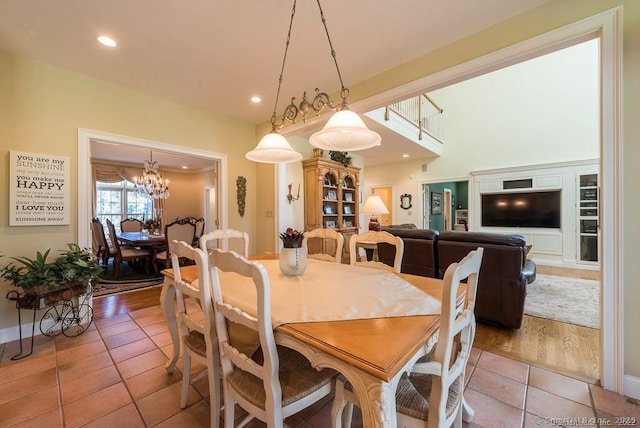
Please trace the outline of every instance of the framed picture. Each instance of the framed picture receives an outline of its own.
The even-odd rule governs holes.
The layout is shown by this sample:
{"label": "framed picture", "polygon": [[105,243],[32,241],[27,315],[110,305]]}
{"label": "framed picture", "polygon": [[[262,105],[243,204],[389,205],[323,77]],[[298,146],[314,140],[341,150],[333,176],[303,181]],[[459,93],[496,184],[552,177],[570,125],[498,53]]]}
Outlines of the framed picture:
{"label": "framed picture", "polygon": [[330,228],[334,229],[336,225],[335,226],[335,221],[326,221],[325,226],[326,228]]}
{"label": "framed picture", "polygon": [[323,181],[323,185],[325,186],[329,186],[330,185],[330,181],[329,181],[328,177],[325,176]]}
{"label": "framed picture", "polygon": [[345,193],[345,201],[349,201],[349,202],[353,201],[353,193]]}
{"label": "framed picture", "polygon": [[353,227],[353,222],[349,220],[345,220],[347,221],[344,221],[344,227]]}
{"label": "framed picture", "polygon": [[337,200],[336,192],[332,190],[327,192],[327,199],[333,200]]}
{"label": "framed picture", "polygon": [[431,214],[433,214],[437,215],[442,214],[442,193],[435,192],[431,192]]}
{"label": "framed picture", "polygon": [[333,214],[333,210],[331,206],[332,205],[324,205],[324,213],[327,214]]}
{"label": "framed picture", "polygon": [[344,208],[344,214],[352,214],[352,207],[349,205],[345,205]]}

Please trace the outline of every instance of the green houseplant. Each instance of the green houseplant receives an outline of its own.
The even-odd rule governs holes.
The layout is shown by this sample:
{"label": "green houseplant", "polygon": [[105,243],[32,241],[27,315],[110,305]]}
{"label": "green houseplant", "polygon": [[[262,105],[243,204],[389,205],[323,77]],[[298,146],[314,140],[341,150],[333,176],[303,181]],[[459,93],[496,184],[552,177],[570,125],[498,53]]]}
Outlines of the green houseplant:
{"label": "green houseplant", "polygon": [[22,289],[22,294],[11,290],[7,296],[12,300],[19,300],[22,308],[33,305],[34,296],[45,294],[49,295],[52,299],[56,299],[55,290],[65,290],[59,298],[67,298],[70,294],[74,296],[84,293],[90,281],[95,280],[102,269],[98,261],[90,251],[82,248],[72,242],[55,260],[49,261],[50,248],[44,252],[36,251],[36,258],[22,257],[12,257],[13,262],[0,267],[0,277],[9,282],[12,286]]}

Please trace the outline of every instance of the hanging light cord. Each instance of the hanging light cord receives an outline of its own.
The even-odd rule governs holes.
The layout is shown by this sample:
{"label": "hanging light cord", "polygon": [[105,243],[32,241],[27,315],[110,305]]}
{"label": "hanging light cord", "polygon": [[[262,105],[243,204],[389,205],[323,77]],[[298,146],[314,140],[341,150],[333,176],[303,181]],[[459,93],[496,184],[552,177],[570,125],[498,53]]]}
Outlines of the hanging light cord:
{"label": "hanging light cord", "polygon": [[276,124],[277,117],[276,113],[283,77],[286,60],[291,37],[292,27],[293,22],[296,10],[296,6],[297,0],[294,0],[293,5],[287,37],[285,47],[280,76],[279,76],[277,92],[275,100],[274,108],[273,113],[271,119],[272,128],[272,132],[277,130],[279,128]]}
{"label": "hanging light cord", "polygon": [[321,6],[320,0],[316,0],[319,8],[322,23],[325,30],[328,41],[330,48],[330,52],[335,64],[336,69],[339,79],[341,86],[342,108],[346,107],[349,90],[344,86],[337,60],[336,55],[335,49],[333,47],[326,23],[326,20],[324,16],[323,10]]}

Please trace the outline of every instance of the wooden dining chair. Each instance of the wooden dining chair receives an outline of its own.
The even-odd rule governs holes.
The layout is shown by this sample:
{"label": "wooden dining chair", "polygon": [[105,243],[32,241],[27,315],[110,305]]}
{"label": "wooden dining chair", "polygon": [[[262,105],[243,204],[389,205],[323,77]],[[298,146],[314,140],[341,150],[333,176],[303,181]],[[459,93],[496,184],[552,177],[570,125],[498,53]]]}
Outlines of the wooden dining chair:
{"label": "wooden dining chair", "polygon": [[152,255],[149,250],[132,247],[124,247],[119,244],[114,224],[107,218],[107,225],[114,252],[113,269],[113,277],[118,279],[119,275],[120,264],[125,261],[129,262],[133,262],[140,259],[145,259],[145,269],[148,273],[150,269],[152,259]]}
{"label": "wooden dining chair", "polygon": [[165,249],[156,253],[154,256],[154,265],[158,266],[162,269],[170,267],[171,261],[171,256],[169,243],[175,240],[185,242],[191,245],[193,242],[195,235],[195,225],[187,219],[178,218],[165,226],[164,230],[165,240]]}
{"label": "wooden dining chair", "polygon": [[248,257],[249,247],[249,238],[248,233],[232,229],[218,229],[203,235],[200,237],[199,242],[200,247],[208,253],[210,253],[215,249],[221,249],[220,245],[220,241],[229,241],[230,239],[241,240],[244,257]]}
{"label": "wooden dining chair", "polygon": [[106,272],[108,268],[108,261],[115,256],[115,250],[106,237],[104,231],[104,227],[98,218],[93,218],[91,223],[93,251],[97,259],[101,261]]}
{"label": "wooden dining chair", "polygon": [[[475,317],[474,313],[478,279],[484,249],[480,247],[471,252],[459,262],[451,264],[447,269],[444,277],[441,310],[441,322],[435,351],[418,360],[408,373],[403,374],[396,389],[397,426],[406,428],[419,427],[461,427],[463,418],[465,371],[472,348],[475,332]],[[347,383],[338,379],[332,410],[333,423],[335,427],[350,426],[352,406],[358,403],[358,399]],[[466,280],[465,300],[461,306],[456,304],[460,283]],[[465,422],[470,422],[474,412],[467,406]]]}
{"label": "wooden dining chair", "polygon": [[128,218],[120,221],[120,226],[121,232],[140,232],[144,228],[144,224],[141,220],[133,218]]}
{"label": "wooden dining chair", "polygon": [[[302,244],[307,250],[307,257],[311,258],[339,263],[342,261],[342,254],[344,243],[344,236],[340,233],[332,229],[324,228],[318,228],[305,232]],[[311,245],[309,245],[309,240],[311,240]]]}
{"label": "wooden dining chair", "polygon": [[[203,377],[208,375],[210,414],[210,427],[218,427],[220,423],[221,395],[220,382],[221,378],[220,359],[216,334],[214,313],[212,303],[210,278],[207,255],[202,249],[194,248],[186,243],[173,240],[170,244],[170,249],[178,312],[178,317],[183,353],[183,373],[181,398],[180,407],[185,408],[187,404],[187,399],[190,385]],[[198,287],[182,279],[181,268],[180,258],[192,261],[197,266],[198,278]],[[191,363],[192,359],[206,367],[199,375],[191,379]],[[192,309],[198,307],[201,311]]]}
{"label": "wooden dining chair", "polygon": [[[404,243],[401,238],[393,235],[385,231],[368,231],[361,234],[353,234],[349,242],[350,264],[353,265],[365,266],[380,269],[389,270],[398,273],[401,271],[401,266],[404,250]],[[395,247],[395,255],[392,267],[376,260],[377,249],[373,249],[374,255],[374,260],[358,260],[359,243],[370,245],[373,244],[376,248],[380,245],[391,245]]]}
{"label": "wooden dining chair", "polygon": [[[263,265],[258,262],[252,262],[234,252],[224,252],[216,249],[210,254],[212,285],[216,318],[216,327],[219,343],[224,389],[224,413],[225,427],[230,428],[234,426],[236,403],[252,416],[266,423],[269,428],[284,427],[284,419],[312,405],[331,393],[336,372],[328,369],[317,370],[300,354],[289,348],[276,346],[271,319],[271,305],[269,277]],[[252,316],[225,300],[221,288],[219,271],[226,272],[233,272],[252,279],[256,289],[257,307],[257,316]],[[234,323],[241,324],[259,335],[259,349],[253,356],[245,354],[229,340],[228,325]]]}

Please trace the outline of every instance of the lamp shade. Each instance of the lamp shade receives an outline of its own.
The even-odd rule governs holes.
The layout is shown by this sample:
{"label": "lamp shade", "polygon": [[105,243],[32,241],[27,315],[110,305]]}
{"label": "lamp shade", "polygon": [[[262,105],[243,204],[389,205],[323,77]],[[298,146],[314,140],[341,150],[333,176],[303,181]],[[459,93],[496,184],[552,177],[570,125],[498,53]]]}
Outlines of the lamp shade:
{"label": "lamp shade", "polygon": [[381,198],[377,195],[370,195],[365,202],[361,208],[360,212],[364,214],[389,214],[388,210]]}
{"label": "lamp shade", "polygon": [[276,132],[271,132],[263,137],[255,148],[246,154],[245,157],[251,161],[263,163],[288,163],[302,160],[302,154],[294,151],[288,142],[283,136]]}
{"label": "lamp shade", "polygon": [[310,144],[321,149],[333,151],[355,151],[369,148],[380,145],[381,141],[381,136],[375,132],[367,128],[365,124],[362,120],[355,112],[344,109],[333,114],[329,120],[321,130],[312,134],[309,140]]}

